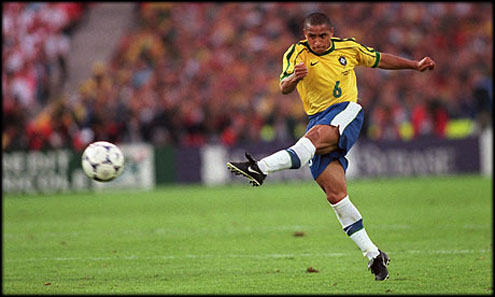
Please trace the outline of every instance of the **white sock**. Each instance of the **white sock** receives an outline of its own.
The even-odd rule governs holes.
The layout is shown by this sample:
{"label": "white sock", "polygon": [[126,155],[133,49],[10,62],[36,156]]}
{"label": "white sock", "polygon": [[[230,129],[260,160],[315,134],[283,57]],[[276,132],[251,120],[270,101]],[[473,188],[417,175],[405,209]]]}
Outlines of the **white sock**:
{"label": "white sock", "polygon": [[379,253],[378,249],[373,243],[370,239],[366,232],[362,223],[362,217],[358,210],[352,203],[347,195],[346,197],[337,203],[331,205],[335,212],[339,221],[347,235],[351,238],[360,249],[365,257],[366,256],[370,259],[376,257]]}
{"label": "white sock", "polygon": [[257,164],[260,169],[264,174],[268,174],[274,172],[285,169],[295,169],[300,168],[307,164],[314,155],[316,151],[315,147],[309,139],[305,137],[302,137],[292,146],[287,149],[279,151],[260,160]]}
{"label": "white sock", "polygon": [[369,237],[365,229],[364,228],[358,231],[357,231],[350,236],[350,237],[360,249],[362,251],[363,255],[364,256],[365,256],[369,259],[374,258],[379,255],[379,253],[378,249],[373,243]]}

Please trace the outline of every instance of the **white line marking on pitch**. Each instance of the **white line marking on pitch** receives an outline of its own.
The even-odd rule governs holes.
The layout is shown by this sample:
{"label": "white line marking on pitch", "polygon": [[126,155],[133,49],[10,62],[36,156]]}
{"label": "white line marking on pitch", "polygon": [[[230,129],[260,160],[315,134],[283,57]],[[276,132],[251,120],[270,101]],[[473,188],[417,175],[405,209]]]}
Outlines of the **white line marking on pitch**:
{"label": "white line marking on pitch", "polygon": [[[245,254],[209,255],[196,255],[192,254],[182,255],[163,255],[140,257],[133,255],[128,256],[102,257],[88,257],[84,258],[76,257],[66,257],[44,258],[9,259],[4,259],[5,262],[20,262],[43,261],[97,261],[120,260],[138,260],[169,259],[192,258],[194,259],[199,258],[253,258],[257,259],[278,258],[314,257],[333,257],[354,256],[359,254],[357,253],[319,253],[315,254],[305,253],[300,254],[276,254],[254,255]],[[415,254],[419,253],[426,254],[470,254],[491,252],[491,250],[484,249],[478,250],[469,250],[432,250],[428,251],[418,250],[412,250],[401,252],[388,252],[388,254]]]}
{"label": "white line marking on pitch", "polygon": [[[281,231],[309,231],[328,230],[336,227],[328,226],[293,225],[280,226],[263,226],[259,227],[247,226],[228,226],[220,227],[215,230],[204,228],[195,228],[194,232],[205,234],[205,233],[210,232],[217,233],[217,232],[233,234],[243,233],[247,233]],[[59,236],[73,237],[88,236],[83,232],[40,232],[35,236],[40,238],[47,237],[61,237]],[[424,228],[423,226],[405,225],[398,225],[379,224],[369,227],[375,229],[400,230]],[[487,229],[491,227],[491,224],[465,224],[461,226],[453,225],[437,227],[438,228],[458,228],[471,230],[474,229]],[[178,227],[171,227],[169,228],[158,228],[152,231],[157,234],[164,235],[171,233],[183,232],[183,229]],[[9,232],[5,232],[2,234],[4,238],[13,239],[23,238],[27,236],[24,234]],[[144,232],[140,230],[129,230],[124,232],[118,232],[121,234],[149,233],[148,231]]]}

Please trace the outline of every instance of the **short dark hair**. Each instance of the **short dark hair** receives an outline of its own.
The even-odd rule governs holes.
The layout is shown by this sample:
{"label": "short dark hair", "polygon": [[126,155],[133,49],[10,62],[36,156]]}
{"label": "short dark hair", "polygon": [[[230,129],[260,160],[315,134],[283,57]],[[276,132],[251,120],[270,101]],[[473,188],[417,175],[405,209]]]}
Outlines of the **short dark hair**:
{"label": "short dark hair", "polygon": [[303,26],[303,30],[304,29],[311,25],[313,26],[316,25],[328,25],[329,29],[333,27],[333,25],[330,20],[330,19],[326,14],[318,12],[317,12],[309,14],[304,20]]}

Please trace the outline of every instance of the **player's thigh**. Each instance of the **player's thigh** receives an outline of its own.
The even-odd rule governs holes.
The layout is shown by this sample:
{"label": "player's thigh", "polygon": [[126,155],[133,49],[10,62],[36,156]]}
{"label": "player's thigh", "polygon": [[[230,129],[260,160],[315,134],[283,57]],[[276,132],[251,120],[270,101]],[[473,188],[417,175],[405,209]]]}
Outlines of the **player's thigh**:
{"label": "player's thigh", "polygon": [[326,194],[328,201],[332,204],[338,203],[342,199],[347,196],[347,189],[344,169],[338,160],[336,159],[332,161],[318,177],[316,181]]}
{"label": "player's thigh", "polygon": [[329,125],[316,125],[309,130],[305,135],[305,137],[311,140],[316,149],[316,154],[326,154],[338,148],[338,143],[340,135],[338,127],[333,126]]}

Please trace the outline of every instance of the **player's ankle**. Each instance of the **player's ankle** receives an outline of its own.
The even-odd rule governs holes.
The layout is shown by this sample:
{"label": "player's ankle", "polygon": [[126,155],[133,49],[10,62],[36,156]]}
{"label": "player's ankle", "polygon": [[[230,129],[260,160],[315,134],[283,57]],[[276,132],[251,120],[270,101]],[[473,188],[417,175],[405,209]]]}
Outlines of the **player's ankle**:
{"label": "player's ankle", "polygon": [[268,173],[268,167],[264,161],[262,160],[261,160],[257,162],[257,165],[260,170],[263,174],[268,175],[269,171]]}

